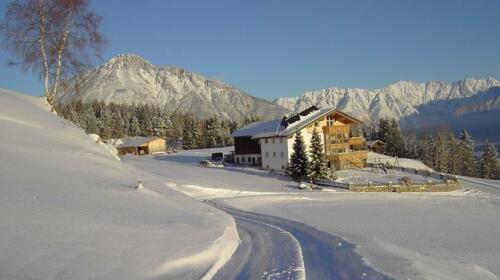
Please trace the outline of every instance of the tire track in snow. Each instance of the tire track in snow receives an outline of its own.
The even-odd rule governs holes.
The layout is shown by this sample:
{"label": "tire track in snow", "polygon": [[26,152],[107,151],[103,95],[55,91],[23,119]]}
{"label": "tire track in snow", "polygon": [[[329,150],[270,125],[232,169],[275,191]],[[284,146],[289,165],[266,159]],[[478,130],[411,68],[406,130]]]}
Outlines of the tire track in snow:
{"label": "tire track in snow", "polygon": [[241,243],[233,257],[212,279],[306,279],[306,274],[308,279],[391,279],[366,265],[358,254],[354,252],[354,245],[330,234],[315,229],[304,224],[291,221],[271,216],[258,214],[218,205],[213,202],[208,203],[226,212],[235,218],[240,236]]}

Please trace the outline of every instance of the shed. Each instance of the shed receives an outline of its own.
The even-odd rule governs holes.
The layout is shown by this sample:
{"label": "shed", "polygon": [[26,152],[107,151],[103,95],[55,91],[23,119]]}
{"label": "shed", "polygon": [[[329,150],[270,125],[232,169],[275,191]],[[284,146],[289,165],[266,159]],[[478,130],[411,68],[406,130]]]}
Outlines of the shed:
{"label": "shed", "polygon": [[371,141],[366,141],[366,149],[377,153],[383,154],[385,149],[385,144],[383,141],[379,140],[369,140]]}
{"label": "shed", "polygon": [[164,153],[166,149],[166,141],[164,138],[153,136],[155,137],[130,137],[122,139],[122,143],[117,145],[116,147],[119,155],[125,155],[127,154],[142,155],[160,153]]}

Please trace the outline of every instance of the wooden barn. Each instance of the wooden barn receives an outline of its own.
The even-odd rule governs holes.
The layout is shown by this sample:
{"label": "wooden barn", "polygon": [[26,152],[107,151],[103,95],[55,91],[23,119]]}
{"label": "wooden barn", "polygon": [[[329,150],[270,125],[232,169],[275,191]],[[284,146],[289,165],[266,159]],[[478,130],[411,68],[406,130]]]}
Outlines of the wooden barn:
{"label": "wooden barn", "polygon": [[156,137],[130,137],[122,139],[122,143],[116,146],[119,155],[133,154],[134,155],[143,155],[159,153],[164,153],[166,150],[166,141],[164,138]]}
{"label": "wooden barn", "polygon": [[366,148],[367,150],[382,154],[384,153],[385,145],[385,144],[383,141],[379,140],[369,140],[371,141],[366,141]]}

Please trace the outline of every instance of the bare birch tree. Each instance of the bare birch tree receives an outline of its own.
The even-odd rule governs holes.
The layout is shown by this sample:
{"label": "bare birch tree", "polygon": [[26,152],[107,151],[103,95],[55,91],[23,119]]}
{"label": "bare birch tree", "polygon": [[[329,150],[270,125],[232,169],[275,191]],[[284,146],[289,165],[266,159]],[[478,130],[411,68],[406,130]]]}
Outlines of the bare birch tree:
{"label": "bare birch tree", "polygon": [[71,75],[77,74],[91,66],[94,57],[100,58],[102,48],[106,42],[99,30],[101,18],[89,9],[89,0],[15,0],[7,6],[4,19],[0,26],[0,32],[4,35],[3,47],[10,51],[15,59],[8,63],[14,65],[20,65],[24,71],[30,70],[38,73],[44,84],[44,93],[49,103],[53,102],[63,79]]}

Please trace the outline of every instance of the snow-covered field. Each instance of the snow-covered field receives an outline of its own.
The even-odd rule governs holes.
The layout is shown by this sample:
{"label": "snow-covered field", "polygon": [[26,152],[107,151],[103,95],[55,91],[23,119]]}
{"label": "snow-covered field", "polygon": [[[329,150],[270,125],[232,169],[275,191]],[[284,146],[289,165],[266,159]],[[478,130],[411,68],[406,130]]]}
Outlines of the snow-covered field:
{"label": "snow-covered field", "polygon": [[[234,219],[219,210],[196,200],[212,199],[220,205],[288,219],[304,223],[343,238],[357,246],[356,250],[370,266],[382,273],[397,279],[498,279],[500,275],[500,199],[498,192],[462,191],[446,193],[354,193],[335,191],[299,191],[288,178],[251,168],[210,168],[199,166],[198,162],[219,149],[182,151],[177,154],[146,156],[128,156],[119,161],[102,145],[97,144],[79,129],[47,111],[40,99],[0,90],[0,279],[209,279],[231,256],[238,244]],[[400,165],[421,169],[425,168],[421,162],[400,159]],[[350,173],[342,176],[364,178],[372,176]],[[497,180],[480,181],[495,187],[500,185]],[[133,187],[140,178],[145,189],[137,189]],[[371,154],[370,160],[380,156]],[[466,185],[474,188],[474,181]]]}
{"label": "snow-covered field", "polygon": [[[168,187],[155,177],[121,162],[79,129],[48,111],[41,99],[0,89],[0,279],[191,279],[210,278],[230,257],[238,244],[238,237],[233,219],[221,211],[195,200]],[[145,189],[138,190],[133,187],[140,178]]]}
{"label": "snow-covered field", "polygon": [[[294,184],[282,177],[250,168],[242,169],[222,169],[201,167],[196,163],[218,149],[206,150],[182,151],[174,155],[135,157],[127,157],[124,161],[140,169],[146,169],[170,182],[175,182],[178,189],[201,200],[214,199],[218,203],[239,209],[281,217],[304,223],[343,238],[357,245],[357,250],[369,264],[379,271],[396,279],[497,279],[500,275],[500,197],[475,191],[459,191],[447,193],[406,193],[408,194],[300,191],[293,188]],[[406,167],[424,169],[425,165],[416,161],[399,159]],[[364,178],[366,174],[361,176],[354,171],[347,171],[352,175]],[[500,185],[498,181],[490,182]]]}

